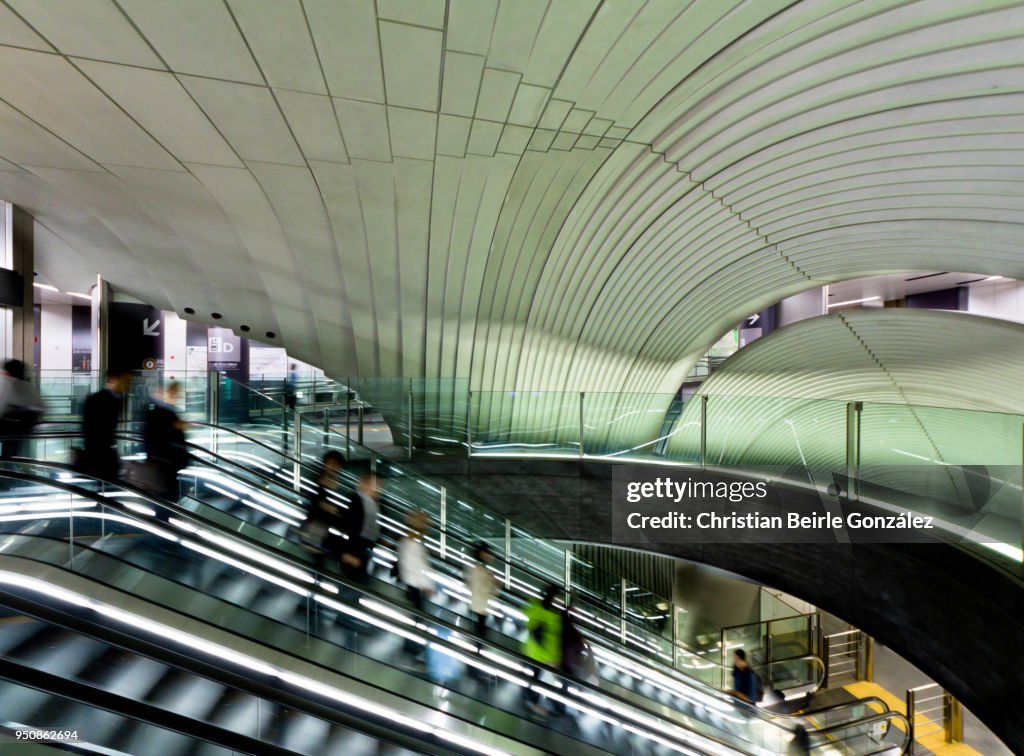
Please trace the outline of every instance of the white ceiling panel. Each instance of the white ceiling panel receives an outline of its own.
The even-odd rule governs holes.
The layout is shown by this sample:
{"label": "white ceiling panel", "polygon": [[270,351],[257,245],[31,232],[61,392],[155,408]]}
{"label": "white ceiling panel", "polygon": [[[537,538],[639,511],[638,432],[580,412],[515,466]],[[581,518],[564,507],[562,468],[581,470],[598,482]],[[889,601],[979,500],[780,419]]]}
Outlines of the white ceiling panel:
{"label": "white ceiling panel", "polygon": [[92,61],[78,60],[74,63],[113,100],[181,162],[197,162],[233,166],[242,165],[232,149],[173,74],[164,72]]}
{"label": "white ceiling panel", "polygon": [[304,165],[304,159],[272,94],[267,88],[192,77],[181,77],[181,82],[239,156],[244,160],[260,160],[295,165]]}
{"label": "white ceiling panel", "polygon": [[415,25],[433,28],[440,30],[444,28],[445,22],[446,0],[377,0],[377,11],[380,18]]}
{"label": "white ceiling panel", "polygon": [[301,0],[229,0],[229,6],[256,58],[262,72],[270,86],[327,95],[326,86]]}
{"label": "white ceiling panel", "polygon": [[174,158],[66,60],[58,56],[37,52],[0,47],[0,66],[7,72],[0,79],[0,98],[96,161],[168,169],[182,169]]}
{"label": "white ceiling panel", "polygon": [[439,31],[381,21],[379,27],[387,100],[388,104],[392,105],[436,111],[438,107],[440,83],[441,53],[443,34]]}
{"label": "white ceiling panel", "polygon": [[308,160],[320,160],[336,162],[347,162],[348,158],[331,97],[281,90],[275,90],[275,96],[297,140],[303,154]]}
{"label": "white ceiling panel", "polygon": [[470,117],[474,114],[483,74],[484,58],[480,56],[449,51],[445,55],[445,59],[441,108],[443,113]]}
{"label": "white ceiling panel", "polygon": [[437,114],[388,106],[388,122],[391,141],[391,151],[394,157],[413,158],[429,161],[434,158],[437,120]]}
{"label": "white ceiling panel", "polygon": [[220,0],[176,0],[170,3],[163,0],[120,0],[120,4],[131,20],[171,69],[176,72],[249,83],[262,83],[263,79],[246,43],[226,5]]}
{"label": "white ceiling panel", "polygon": [[76,149],[4,102],[0,102],[0,155],[14,164],[65,168],[81,170],[103,170],[100,166]]}
{"label": "white ceiling panel", "polygon": [[52,51],[53,47],[44,40],[24,21],[6,5],[0,4],[0,45],[7,45],[31,49]]}
{"label": "white ceiling panel", "polygon": [[[164,68],[163,64],[150,47],[112,0],[75,0],[69,3],[58,0],[8,0],[9,5],[65,55],[75,56],[145,67]],[[0,28],[6,25],[0,22]]]}
{"label": "white ceiling panel", "polygon": [[349,98],[384,103],[384,83],[377,21],[372,5],[361,0],[304,0],[303,3],[330,92],[334,97]]}
{"label": "white ceiling panel", "polygon": [[351,100],[335,99],[335,105],[349,155],[354,158],[362,158],[381,161],[390,161],[391,157],[389,132],[387,120],[387,109],[382,105]]}

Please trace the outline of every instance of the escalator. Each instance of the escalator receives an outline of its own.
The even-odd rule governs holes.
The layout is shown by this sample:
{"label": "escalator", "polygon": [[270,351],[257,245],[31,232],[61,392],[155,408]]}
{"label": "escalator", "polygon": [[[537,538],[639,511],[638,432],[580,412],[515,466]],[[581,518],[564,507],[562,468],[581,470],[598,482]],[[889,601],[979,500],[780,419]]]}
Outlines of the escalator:
{"label": "escalator", "polygon": [[[626,677],[630,672],[638,689],[661,681],[660,700],[643,702],[621,685],[620,698],[605,689],[589,690],[574,681],[556,680],[550,687],[538,680],[526,683],[544,691],[544,695],[573,709],[579,716],[565,723],[525,723],[516,693],[529,669],[499,646],[477,649],[449,622],[410,617],[408,610],[381,602],[381,597],[360,592],[333,577],[313,573],[301,565],[242,542],[175,507],[167,507],[166,524],[153,522],[163,503],[142,500],[128,491],[104,485],[101,493],[83,490],[83,480],[63,483],[12,471],[8,479],[19,481],[1,519],[8,533],[3,553],[20,553],[31,540],[33,559],[71,566],[74,572],[98,577],[107,585],[129,588],[136,596],[142,585],[172,608],[202,621],[220,617],[222,626],[243,637],[273,639],[275,649],[301,649],[304,659],[332,658],[341,648],[354,655],[351,669],[359,679],[379,680],[376,696],[399,690],[410,693],[418,705],[431,706],[434,686],[392,664],[403,641],[411,639],[437,647],[484,671],[486,687],[473,677],[465,690],[454,684],[443,707],[461,713],[465,722],[508,720],[501,726],[516,731],[516,753],[523,748],[577,752],[621,752],[635,748],[639,738],[647,750],[710,752],[782,752],[788,729],[767,723],[762,712],[744,712],[723,697],[674,685],[670,688],[648,669],[640,676],[620,658],[608,660]],[[672,707],[659,718],[652,709]]]}

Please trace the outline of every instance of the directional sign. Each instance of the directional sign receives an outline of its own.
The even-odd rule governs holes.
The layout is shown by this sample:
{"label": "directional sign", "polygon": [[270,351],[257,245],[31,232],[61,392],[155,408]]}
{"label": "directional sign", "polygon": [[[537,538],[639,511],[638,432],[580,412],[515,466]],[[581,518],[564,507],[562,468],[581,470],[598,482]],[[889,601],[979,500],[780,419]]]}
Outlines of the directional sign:
{"label": "directional sign", "polygon": [[162,321],[157,320],[151,325],[148,318],[145,318],[143,322],[143,336],[152,336],[156,337],[160,335],[160,332],[156,330]]}
{"label": "directional sign", "polygon": [[754,326],[760,319],[760,313],[755,313],[754,315],[750,316],[746,319],[748,326]]}

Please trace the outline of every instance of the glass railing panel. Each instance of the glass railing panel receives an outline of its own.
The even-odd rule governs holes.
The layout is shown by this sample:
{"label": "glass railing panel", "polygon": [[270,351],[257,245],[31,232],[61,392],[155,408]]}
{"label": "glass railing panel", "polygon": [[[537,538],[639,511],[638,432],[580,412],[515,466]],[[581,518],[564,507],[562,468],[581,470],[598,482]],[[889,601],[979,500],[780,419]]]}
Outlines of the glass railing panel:
{"label": "glass railing panel", "polygon": [[768,621],[768,632],[771,638],[771,654],[773,660],[804,656],[814,653],[811,616],[806,615]]}
{"label": "glass railing panel", "polygon": [[582,399],[583,410],[584,450],[586,455],[610,458],[627,457],[634,459],[659,458],[656,452],[667,411],[673,399],[672,394],[642,394],[587,392]]}
{"label": "glass railing panel", "polygon": [[861,417],[861,450],[858,477],[861,481],[861,496],[896,504],[934,517],[965,538],[1016,548],[1021,544],[1022,431],[1024,416],[1019,415],[928,407],[865,403]]}
{"label": "glass railing panel", "polygon": [[716,395],[708,398],[707,405],[707,465],[722,467],[760,467],[771,466],[787,471],[786,477],[827,485],[832,482],[832,473],[844,468],[846,456],[846,403],[815,400]]}
{"label": "glass railing panel", "polygon": [[536,455],[555,454],[560,455],[573,454],[578,455],[580,450],[580,395],[574,392],[495,391],[473,393],[471,403],[472,448],[474,453],[500,454],[505,453]]}
{"label": "glass railing panel", "polygon": [[678,414],[662,432],[665,441],[661,444],[663,458],[680,463],[700,463],[701,433],[701,400],[699,396],[694,395],[686,398],[683,402]]}

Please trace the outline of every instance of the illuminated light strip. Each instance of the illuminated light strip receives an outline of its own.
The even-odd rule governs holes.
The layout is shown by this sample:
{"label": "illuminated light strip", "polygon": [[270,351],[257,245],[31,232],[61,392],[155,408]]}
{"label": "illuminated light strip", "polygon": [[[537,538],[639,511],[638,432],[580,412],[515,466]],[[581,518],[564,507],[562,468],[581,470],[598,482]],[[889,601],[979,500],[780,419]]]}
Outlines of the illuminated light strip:
{"label": "illuminated light strip", "polygon": [[130,502],[125,502],[124,506],[129,509],[141,514],[152,517],[156,516],[157,512],[156,510],[148,506],[141,504]]}
{"label": "illuminated light strip", "polygon": [[306,598],[311,597],[311,593],[303,588],[288,581],[239,561],[207,547],[199,543],[190,541],[186,539],[180,539],[183,545],[207,556],[253,575]]}
{"label": "illuminated light strip", "polygon": [[103,616],[267,676],[276,678],[290,685],[319,694],[421,733],[431,734],[488,756],[513,756],[508,753],[439,727],[408,716],[392,708],[368,700],[362,697],[267,663],[231,648],[132,613],[37,579],[3,570],[0,574],[0,582],[21,587],[71,604],[90,609]]}
{"label": "illuminated light strip", "polygon": [[196,534],[203,539],[258,562],[274,568],[281,573],[310,584],[315,584],[316,580],[311,573],[300,569],[262,552],[203,529],[199,529]]}
{"label": "illuminated light strip", "polygon": [[[430,641],[428,645],[432,649],[451,657],[482,672],[504,679],[521,687],[526,687],[535,688],[528,681],[517,677],[494,667],[487,665],[481,664],[475,660],[459,652]],[[546,694],[551,693],[545,689],[541,690]]]}
{"label": "illuminated light strip", "polygon": [[209,482],[205,482],[206,487],[222,495],[237,501],[242,498],[238,495]]}
{"label": "illuminated light strip", "polygon": [[523,666],[511,659],[504,658],[487,649],[481,649],[480,654],[485,658],[493,662],[515,670],[524,675],[531,676],[533,671],[530,668]]}
{"label": "illuminated light strip", "polygon": [[427,639],[421,636],[383,621],[371,615],[327,597],[317,594],[312,597],[317,602],[367,623],[422,645],[426,645]]}
{"label": "illuminated light strip", "polygon": [[0,514],[15,514],[29,512],[58,512],[62,511],[66,512],[72,509],[82,509],[95,508],[98,503],[85,499],[78,499],[80,500],[63,503],[53,500],[31,504],[24,504],[8,507],[0,506]]}
{"label": "illuminated light strip", "polygon": [[413,627],[417,626],[416,622],[412,617],[405,615],[394,609],[371,599],[360,597],[357,602],[362,606],[394,620]]}
{"label": "illuminated light strip", "polygon": [[305,515],[301,518],[292,518],[266,508],[248,499],[240,499],[241,503],[275,518],[292,526],[298,527],[305,518]]}

